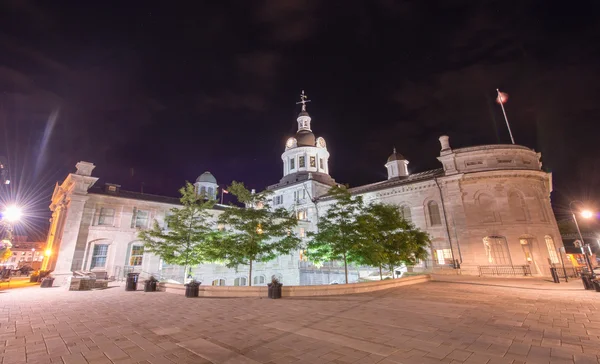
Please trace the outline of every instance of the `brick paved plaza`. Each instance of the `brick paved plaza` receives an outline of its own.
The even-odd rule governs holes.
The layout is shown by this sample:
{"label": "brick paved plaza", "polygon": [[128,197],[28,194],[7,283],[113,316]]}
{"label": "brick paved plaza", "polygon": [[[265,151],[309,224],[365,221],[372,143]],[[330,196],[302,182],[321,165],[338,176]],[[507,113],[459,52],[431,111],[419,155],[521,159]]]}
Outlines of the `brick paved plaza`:
{"label": "brick paved plaza", "polygon": [[122,286],[99,291],[70,292],[62,288],[41,289],[37,287],[0,291],[2,364],[32,363],[239,363],[295,363],[299,364],[350,363],[598,363],[600,352],[600,293],[584,291],[580,282],[559,285],[537,280],[494,280],[454,278],[445,282],[432,282],[361,295],[311,298],[292,298],[277,300],[246,298],[211,298],[189,299],[178,295],[163,293],[125,292]]}

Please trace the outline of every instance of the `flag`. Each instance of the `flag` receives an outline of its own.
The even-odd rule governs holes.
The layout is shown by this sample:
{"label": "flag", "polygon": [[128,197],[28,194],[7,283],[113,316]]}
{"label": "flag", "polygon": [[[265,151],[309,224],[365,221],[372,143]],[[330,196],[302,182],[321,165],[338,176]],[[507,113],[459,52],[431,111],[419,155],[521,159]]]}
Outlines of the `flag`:
{"label": "flag", "polygon": [[498,91],[498,95],[496,99],[496,102],[499,104],[503,104],[507,102],[509,95],[506,93]]}
{"label": "flag", "polygon": [[226,194],[230,193],[226,190],[227,189],[222,188],[222,192]]}

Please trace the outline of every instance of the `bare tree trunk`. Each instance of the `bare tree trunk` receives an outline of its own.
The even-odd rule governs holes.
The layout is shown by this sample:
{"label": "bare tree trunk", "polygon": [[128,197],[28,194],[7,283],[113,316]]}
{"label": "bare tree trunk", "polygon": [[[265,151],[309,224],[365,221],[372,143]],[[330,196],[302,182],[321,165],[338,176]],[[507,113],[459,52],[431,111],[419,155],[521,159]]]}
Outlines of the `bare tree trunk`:
{"label": "bare tree trunk", "polygon": [[248,286],[252,286],[252,266],[253,260],[250,260],[249,263],[249,273],[248,282]]}
{"label": "bare tree trunk", "polygon": [[345,283],[348,284],[348,275],[347,260],[345,252],[343,255],[344,260],[345,276]]}
{"label": "bare tree trunk", "polygon": [[380,280],[383,280],[382,275],[382,265],[380,264],[379,266]]}

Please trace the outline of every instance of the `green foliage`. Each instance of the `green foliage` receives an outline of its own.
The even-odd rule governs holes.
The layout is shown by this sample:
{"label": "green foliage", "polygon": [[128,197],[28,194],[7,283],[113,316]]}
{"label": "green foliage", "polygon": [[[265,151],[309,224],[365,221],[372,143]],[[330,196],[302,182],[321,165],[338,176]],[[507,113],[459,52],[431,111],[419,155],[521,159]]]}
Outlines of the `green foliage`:
{"label": "green foliage", "polygon": [[358,258],[359,254],[353,254],[358,251],[359,233],[359,223],[357,217],[361,214],[364,204],[361,196],[352,196],[345,186],[335,186],[330,189],[329,194],[335,201],[328,209],[325,215],[320,217],[317,225],[318,231],[309,233],[310,240],[307,248],[307,257],[312,261],[318,264],[326,261],[337,260],[344,260],[346,284],[348,282],[347,263]]}
{"label": "green foliage", "polygon": [[224,227],[217,244],[212,245],[210,255],[213,260],[222,260],[229,268],[241,265],[249,265],[248,283],[252,284],[252,263],[256,261],[265,262],[273,259],[280,254],[288,254],[293,250],[299,248],[301,240],[293,231],[297,226],[298,222],[294,214],[284,209],[272,209],[268,200],[270,192],[266,191],[252,194],[243,184],[234,181],[228,188],[229,192],[235,196],[239,202],[245,204],[246,208],[231,205],[220,215],[218,220]]}
{"label": "green foliage", "polygon": [[379,267],[385,266],[391,270],[403,264],[414,264],[417,259],[425,259],[428,255],[426,247],[430,244],[429,236],[404,219],[397,206],[381,204],[373,204],[366,206],[360,196],[352,196],[345,187],[336,186],[331,188],[329,194],[335,201],[321,218],[318,223],[318,232],[309,234],[310,240],[308,246],[307,257],[318,265],[331,260],[344,260],[346,279],[347,283],[347,266],[348,262]]}
{"label": "green foliage", "polygon": [[207,260],[207,253],[214,240],[218,239],[218,232],[211,221],[209,210],[214,206],[215,200],[204,200],[204,196],[198,196],[193,185],[188,182],[180,190],[182,207],[172,208],[165,218],[165,229],[161,228],[155,219],[151,229],[140,231],[139,239],[143,241],[145,251],[155,254],[162,258],[165,263],[179,265],[186,267],[201,264]]}
{"label": "green foliage", "polygon": [[385,266],[393,272],[394,268],[404,264],[415,264],[417,259],[426,259],[428,255],[426,247],[431,243],[429,235],[417,228],[403,218],[397,206],[382,204],[373,204],[366,207],[363,214],[359,217],[361,240],[359,252],[364,263],[375,266]]}

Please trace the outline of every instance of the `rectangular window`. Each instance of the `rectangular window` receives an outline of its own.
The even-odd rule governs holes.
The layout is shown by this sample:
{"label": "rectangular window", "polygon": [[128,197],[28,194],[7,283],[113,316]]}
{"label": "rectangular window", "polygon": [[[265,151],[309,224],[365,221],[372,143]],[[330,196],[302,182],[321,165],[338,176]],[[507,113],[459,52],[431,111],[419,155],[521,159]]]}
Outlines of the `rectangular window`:
{"label": "rectangular window", "polygon": [[307,211],[303,209],[297,211],[297,216],[298,220],[307,220]]}
{"label": "rectangular window", "polygon": [[107,253],[108,249],[108,245],[106,244],[98,244],[94,246],[91,263],[90,269],[99,268],[104,268],[106,264]]}
{"label": "rectangular window", "polygon": [[299,168],[305,168],[305,158],[304,156],[300,156],[299,159]]}
{"label": "rectangular window", "polygon": [[291,170],[295,169],[295,158],[290,158],[289,163],[290,167],[290,171]]}
{"label": "rectangular window", "polygon": [[283,204],[283,195],[277,195],[279,196],[275,196],[274,201],[274,205],[279,205]]}
{"label": "rectangular window", "polygon": [[324,163],[323,158],[320,158],[319,161],[320,169],[323,170],[324,170]]}
{"label": "rectangular window", "polygon": [[301,228],[303,227],[299,228],[299,236],[300,238],[304,238],[306,236],[305,232],[305,228]]}
{"label": "rectangular window", "polygon": [[115,223],[114,222],[115,209],[109,208],[101,208],[98,220],[98,225],[106,225],[111,226]]}
{"label": "rectangular window", "polygon": [[132,266],[141,266],[142,264],[143,255],[144,251],[144,246],[142,245],[133,245],[131,249],[130,260],[129,264]]}
{"label": "rectangular window", "polygon": [[316,157],[314,156],[310,156],[310,167],[312,168],[316,168]]}
{"label": "rectangular window", "polygon": [[149,212],[145,210],[141,210],[136,208],[134,208],[131,227],[134,228],[147,228],[148,224],[149,214]]}

